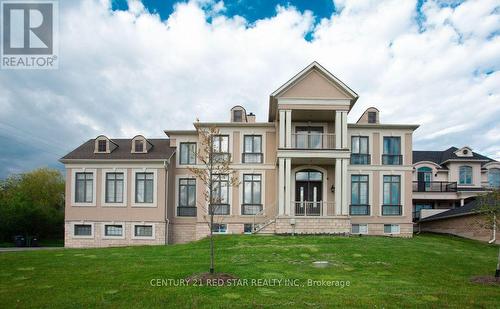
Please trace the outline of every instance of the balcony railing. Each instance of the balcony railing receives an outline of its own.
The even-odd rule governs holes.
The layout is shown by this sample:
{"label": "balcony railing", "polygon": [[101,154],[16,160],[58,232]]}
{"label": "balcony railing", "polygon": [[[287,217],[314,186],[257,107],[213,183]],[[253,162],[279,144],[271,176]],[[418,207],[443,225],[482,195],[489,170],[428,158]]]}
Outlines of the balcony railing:
{"label": "balcony railing", "polygon": [[335,134],[323,133],[294,133],[292,135],[291,148],[296,149],[335,149]]}
{"label": "balcony railing", "polygon": [[230,153],[224,152],[214,152],[212,155],[213,162],[226,162],[231,160],[231,158]]}
{"label": "balcony railing", "polygon": [[414,181],[413,184],[413,192],[457,192],[457,182],[448,182],[436,181],[424,182]]}
{"label": "balcony railing", "polygon": [[261,153],[242,153],[242,163],[262,163],[263,159],[263,154]]}
{"label": "balcony railing", "polygon": [[292,202],[295,217],[296,216],[329,216],[334,215],[334,203],[330,203],[321,201],[315,202],[302,201]]}
{"label": "balcony railing", "polygon": [[351,152],[350,164],[353,165],[367,165],[371,164],[371,158],[370,154],[352,153]]}
{"label": "balcony railing", "polygon": [[242,207],[241,210],[242,215],[255,215],[261,212],[263,208],[263,205],[261,204],[242,204],[241,207]]}
{"label": "balcony railing", "polygon": [[382,157],[382,164],[385,165],[402,165],[402,155],[398,154],[383,154]]}
{"label": "balcony railing", "polygon": [[370,205],[355,205],[351,204],[350,207],[350,214],[351,216],[362,215],[370,215]]}
{"label": "balcony railing", "polygon": [[230,213],[230,205],[228,204],[213,204],[212,207],[214,216],[215,215],[229,215]]}
{"label": "balcony railing", "polygon": [[177,208],[177,216],[184,217],[196,217],[197,213],[197,208],[195,207],[190,207],[180,206],[178,207]]}
{"label": "balcony railing", "polygon": [[402,206],[400,205],[382,205],[382,215],[385,216],[397,216],[402,215]]}

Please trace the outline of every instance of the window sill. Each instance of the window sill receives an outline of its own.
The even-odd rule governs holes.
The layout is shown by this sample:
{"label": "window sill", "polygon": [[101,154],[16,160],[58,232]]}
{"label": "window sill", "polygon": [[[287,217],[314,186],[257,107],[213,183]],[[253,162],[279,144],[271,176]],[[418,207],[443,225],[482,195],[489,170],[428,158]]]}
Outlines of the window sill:
{"label": "window sill", "polygon": [[78,239],[94,239],[94,236],[81,236],[73,235],[73,238]]}
{"label": "window sill", "polygon": [[131,207],[134,208],[157,208],[157,205],[155,204],[132,204]]}
{"label": "window sill", "polygon": [[101,207],[106,208],[126,208],[127,206],[127,204],[126,203],[122,204],[115,204],[109,203],[105,203],[101,205]]}
{"label": "window sill", "polygon": [[74,207],[96,207],[96,204],[92,203],[75,203],[70,206]]}

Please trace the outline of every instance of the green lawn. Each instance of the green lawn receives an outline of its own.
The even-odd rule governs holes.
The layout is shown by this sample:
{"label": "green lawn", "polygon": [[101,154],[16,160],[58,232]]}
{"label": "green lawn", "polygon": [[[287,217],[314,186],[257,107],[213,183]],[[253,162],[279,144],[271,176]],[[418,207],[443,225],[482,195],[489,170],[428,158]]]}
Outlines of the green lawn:
{"label": "green lawn", "polygon": [[[208,240],[183,245],[97,249],[65,249],[48,251],[0,253],[0,307],[109,307],[120,308],[129,307],[226,308],[249,307],[357,307],[494,307],[500,305],[500,286],[475,285],[469,282],[471,276],[493,274],[496,264],[497,247],[463,239],[432,235],[417,236],[412,239],[373,237],[319,237],[247,236],[221,236],[216,239],[217,270],[233,274],[251,283],[251,279],[289,279],[300,286],[265,286],[266,281],[261,281],[261,286],[214,287],[182,286],[151,286],[151,279],[182,279],[194,273],[207,271],[208,258]],[[320,287],[308,286],[308,279],[333,281],[338,280],[351,282],[349,287]],[[312,261],[329,260],[331,267],[320,269],[312,266]]]}

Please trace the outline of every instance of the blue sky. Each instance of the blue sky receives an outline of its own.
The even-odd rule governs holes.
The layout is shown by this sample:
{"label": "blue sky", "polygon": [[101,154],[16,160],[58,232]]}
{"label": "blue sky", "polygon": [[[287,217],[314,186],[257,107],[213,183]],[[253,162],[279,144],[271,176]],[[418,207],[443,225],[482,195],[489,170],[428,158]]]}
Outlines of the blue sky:
{"label": "blue sky", "polygon": [[267,121],[269,94],[312,61],[318,61],[361,96],[349,115],[349,122],[355,122],[367,107],[376,106],[381,112],[381,121],[387,123],[411,123],[420,125],[414,136],[414,149],[439,150],[467,145],[480,153],[500,160],[500,5],[498,0],[471,0],[465,1],[423,0],[248,1],[188,0],[183,2],[140,0],[75,0],[60,2],[60,63],[58,71],[0,71],[0,144],[0,177],[44,166],[63,168],[58,159],[87,140],[103,134],[113,138],[129,138],[141,133],[148,137],[165,137],[163,129],[190,129],[195,118],[205,121],[226,121],[230,107],[241,104],[256,114],[258,121]]}

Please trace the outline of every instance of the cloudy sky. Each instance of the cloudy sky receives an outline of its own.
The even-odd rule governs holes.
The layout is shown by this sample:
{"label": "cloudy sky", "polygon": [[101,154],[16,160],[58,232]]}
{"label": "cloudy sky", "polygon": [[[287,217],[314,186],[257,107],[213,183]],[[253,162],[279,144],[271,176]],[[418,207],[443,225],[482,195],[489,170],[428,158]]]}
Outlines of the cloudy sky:
{"label": "cloudy sky", "polygon": [[232,0],[223,1],[195,0],[178,2],[145,0],[141,1],[82,0],[78,1],[60,1],[59,70],[49,71],[20,70],[0,72],[0,177],[42,166],[62,167],[56,160],[83,142],[100,134],[112,137],[131,137],[139,133],[151,137],[163,137],[162,129],[189,129],[196,116],[202,121],[227,120],[229,109],[238,103],[256,114],[259,121],[267,121],[268,95],[314,59],[356,91],[361,96],[348,118],[353,123],[368,106],[377,106],[381,111],[381,121],[388,123],[413,123],[422,125],[415,133],[414,149],[439,150],[452,146],[469,145],[478,152],[500,160],[500,5],[498,0],[460,1],[416,1],[392,0],[382,1],[330,0],[302,1]]}

